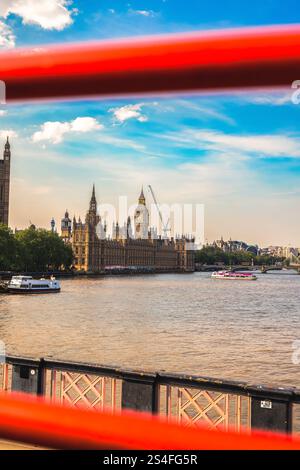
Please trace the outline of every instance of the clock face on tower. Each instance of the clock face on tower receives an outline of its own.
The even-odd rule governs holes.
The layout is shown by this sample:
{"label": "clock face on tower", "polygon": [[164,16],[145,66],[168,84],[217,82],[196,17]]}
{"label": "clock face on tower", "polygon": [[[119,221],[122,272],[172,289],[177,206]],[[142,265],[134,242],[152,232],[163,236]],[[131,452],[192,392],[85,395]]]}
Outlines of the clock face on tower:
{"label": "clock face on tower", "polygon": [[145,238],[147,237],[148,229],[149,218],[148,211],[145,205],[138,204],[140,205],[135,209],[134,217],[135,231],[137,238]]}
{"label": "clock face on tower", "polygon": [[137,211],[135,215],[135,222],[136,230],[140,232],[141,226],[144,222],[144,218],[142,213],[139,211]]}

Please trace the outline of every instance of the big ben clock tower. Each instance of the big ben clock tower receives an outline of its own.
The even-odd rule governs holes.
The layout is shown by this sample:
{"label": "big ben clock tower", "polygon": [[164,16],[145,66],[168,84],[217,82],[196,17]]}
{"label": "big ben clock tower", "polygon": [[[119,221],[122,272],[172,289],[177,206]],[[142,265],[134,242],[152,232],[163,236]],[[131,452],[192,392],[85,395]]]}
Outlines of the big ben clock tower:
{"label": "big ben clock tower", "polygon": [[140,239],[147,239],[148,237],[149,219],[149,215],[148,210],[146,206],[146,202],[145,197],[143,191],[143,187],[138,201],[138,205],[135,211],[134,218],[135,234],[135,238]]}
{"label": "big ben clock tower", "polygon": [[4,148],[3,159],[0,159],[0,224],[8,225],[9,213],[9,200],[10,178],[10,166],[11,156],[10,145],[8,137]]}

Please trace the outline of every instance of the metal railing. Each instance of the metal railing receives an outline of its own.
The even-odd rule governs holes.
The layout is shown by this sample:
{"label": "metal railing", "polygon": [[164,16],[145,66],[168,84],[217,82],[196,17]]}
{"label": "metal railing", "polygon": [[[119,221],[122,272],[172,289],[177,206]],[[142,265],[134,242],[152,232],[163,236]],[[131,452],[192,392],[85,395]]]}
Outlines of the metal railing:
{"label": "metal railing", "polygon": [[196,426],[203,423],[211,428],[240,430],[263,429],[300,434],[300,390],[293,388],[273,388],[239,382],[213,379],[205,377],[180,374],[157,373],[129,370],[87,363],[69,362],[47,358],[37,359],[8,356],[0,369],[0,387],[6,392],[19,391],[46,396],[51,401],[71,406],[101,410],[110,410],[113,414],[127,408],[158,414],[187,426]]}

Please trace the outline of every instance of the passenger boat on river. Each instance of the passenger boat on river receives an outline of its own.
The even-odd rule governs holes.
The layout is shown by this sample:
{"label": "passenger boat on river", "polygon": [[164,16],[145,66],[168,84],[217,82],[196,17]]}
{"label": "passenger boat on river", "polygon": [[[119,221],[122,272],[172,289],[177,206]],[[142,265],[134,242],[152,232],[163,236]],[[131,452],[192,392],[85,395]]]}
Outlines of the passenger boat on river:
{"label": "passenger boat on river", "polygon": [[214,279],[236,280],[244,280],[248,281],[253,280],[257,280],[257,277],[252,273],[237,272],[229,271],[217,271],[212,273],[211,278]]}
{"label": "passenger boat on river", "polygon": [[18,276],[13,276],[11,280],[7,285],[7,292],[13,294],[36,294],[55,293],[60,292],[61,287],[59,281],[56,280],[54,276],[49,279],[42,278],[40,279],[35,279],[31,276],[24,276],[20,275]]}

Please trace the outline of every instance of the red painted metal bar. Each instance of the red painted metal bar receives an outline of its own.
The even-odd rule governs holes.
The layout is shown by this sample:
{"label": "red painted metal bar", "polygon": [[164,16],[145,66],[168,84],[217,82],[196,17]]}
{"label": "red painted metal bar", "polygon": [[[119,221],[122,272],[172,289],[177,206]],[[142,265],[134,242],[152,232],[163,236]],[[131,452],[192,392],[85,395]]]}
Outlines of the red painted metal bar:
{"label": "red painted metal bar", "polygon": [[300,449],[300,440],[289,436],[264,433],[242,434],[236,434],[232,432],[212,431],[205,428],[187,428],[163,421],[153,416],[140,413],[124,413],[120,415],[81,410],[73,408],[54,405],[28,395],[14,394],[1,394],[0,399],[0,438],[59,449],[161,449],[185,450],[192,449],[226,449],[254,449],[279,450]]}
{"label": "red painted metal bar", "polygon": [[43,46],[36,48],[18,49],[0,53],[0,79],[6,83],[8,101],[32,99],[82,97],[187,91],[216,90],[272,86],[285,86],[300,78],[300,25],[280,26],[252,28],[170,35],[66,45]]}

